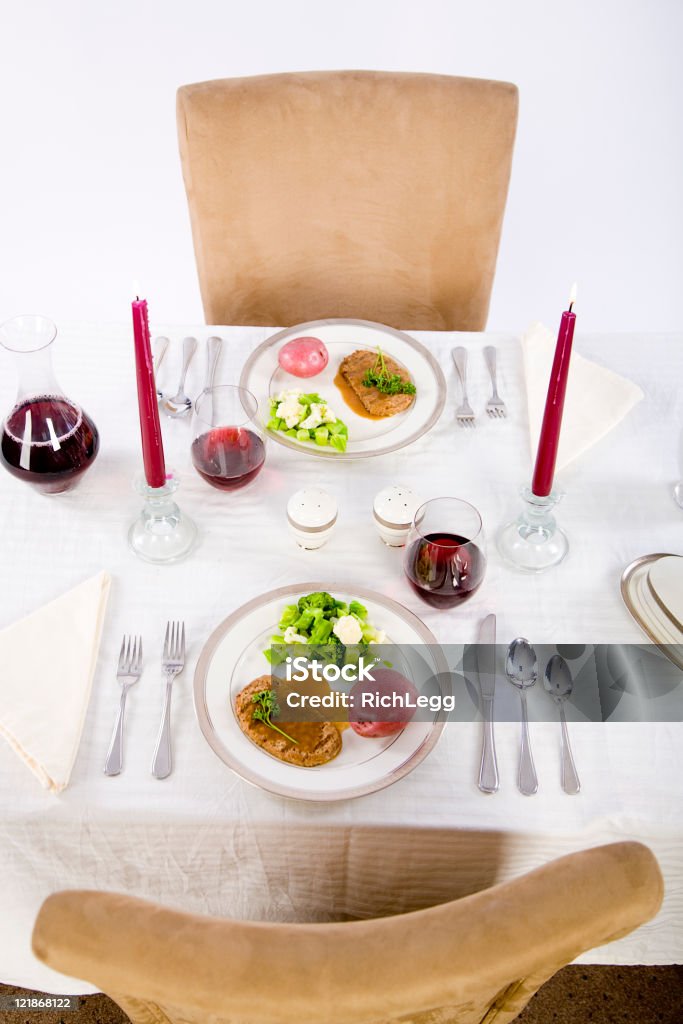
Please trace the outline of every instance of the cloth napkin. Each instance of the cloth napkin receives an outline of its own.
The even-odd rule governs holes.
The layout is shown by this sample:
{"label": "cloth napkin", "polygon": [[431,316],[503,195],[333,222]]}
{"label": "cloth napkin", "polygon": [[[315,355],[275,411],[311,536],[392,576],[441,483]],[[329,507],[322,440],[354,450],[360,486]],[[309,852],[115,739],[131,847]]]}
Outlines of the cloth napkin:
{"label": "cloth napkin", "polygon": [[[643,392],[637,385],[610,370],[590,361],[573,350],[571,359],[556,469],[560,470],[584,452],[614,428],[643,397]],[[538,322],[533,324],[522,338],[522,345],[526,385],[532,462],[536,455],[557,337],[544,325]]]}
{"label": "cloth napkin", "polygon": [[68,784],[78,748],[90,695],[111,579],[107,573],[101,572],[19,621],[0,632],[0,733],[46,788],[54,792],[61,792]]}

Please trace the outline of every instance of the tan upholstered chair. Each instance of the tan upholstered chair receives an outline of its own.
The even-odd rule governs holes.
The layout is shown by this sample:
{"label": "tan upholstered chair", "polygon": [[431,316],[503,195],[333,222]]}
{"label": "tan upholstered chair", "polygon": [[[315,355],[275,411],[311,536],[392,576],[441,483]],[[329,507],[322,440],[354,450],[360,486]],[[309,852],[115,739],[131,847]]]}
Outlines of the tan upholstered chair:
{"label": "tan upholstered chair", "polygon": [[110,995],[136,1024],[380,1024],[396,1021],[405,1024],[506,1024],[517,1016],[533,994],[553,973],[584,951],[625,935],[656,914],[662,899],[662,880],[655,858],[645,846],[631,842],[611,844],[563,857],[518,879],[447,904],[399,916],[339,924],[281,924],[235,922],[185,914],[125,896],[96,892],[62,892],[49,897],[40,911],[32,941],[36,955],[54,969],[91,982]]}
{"label": "tan upholstered chair", "polygon": [[485,327],[508,186],[517,115],[518,89],[510,83],[427,74],[343,71],[282,74],[204,82],[179,88],[177,100],[179,142],[206,322],[287,326],[318,318],[349,317],[373,320],[406,329],[481,330]]}

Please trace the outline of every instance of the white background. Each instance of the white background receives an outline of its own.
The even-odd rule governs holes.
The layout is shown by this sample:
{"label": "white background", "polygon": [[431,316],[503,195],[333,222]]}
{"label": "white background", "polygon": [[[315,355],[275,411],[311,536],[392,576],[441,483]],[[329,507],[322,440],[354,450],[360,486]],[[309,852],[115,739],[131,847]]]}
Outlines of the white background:
{"label": "white background", "polygon": [[176,144],[175,91],[179,84],[213,78],[317,68],[359,68],[427,71],[512,80],[521,88],[520,121],[510,195],[488,327],[518,331],[536,317],[555,323],[573,279],[579,279],[582,330],[670,330],[680,328],[681,239],[683,235],[683,134],[681,130],[683,3],[679,0],[488,0],[346,0],[332,4],[325,0],[122,0],[108,4],[77,0],[1,0],[0,94],[2,101],[0,172],[0,318],[35,310],[59,320],[127,321],[132,280],[141,281],[155,322],[197,322],[203,320]]}

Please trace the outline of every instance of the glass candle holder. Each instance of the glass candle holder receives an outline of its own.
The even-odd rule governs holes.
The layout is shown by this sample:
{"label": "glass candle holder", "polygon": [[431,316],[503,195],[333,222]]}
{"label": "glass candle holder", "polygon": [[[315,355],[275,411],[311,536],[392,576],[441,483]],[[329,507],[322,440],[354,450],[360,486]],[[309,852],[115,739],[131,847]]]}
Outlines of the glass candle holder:
{"label": "glass candle holder", "polygon": [[146,561],[157,564],[166,564],[176,562],[187,556],[194,547],[198,537],[197,527],[193,520],[182,512],[173,497],[179,486],[179,477],[172,471],[168,471],[165,485],[158,488],[149,487],[143,473],[135,479],[136,490],[144,499],[144,504],[139,516],[130,527],[128,534],[129,546],[137,556]]}
{"label": "glass candle holder", "polygon": [[564,531],[560,529],[553,514],[554,509],[565,494],[560,491],[552,491],[548,496],[536,496],[529,487],[525,487],[520,491],[523,502],[523,507],[517,519],[505,525],[500,532],[497,539],[498,550],[507,563],[524,572],[535,573],[546,571],[563,561],[569,551],[569,541]]}
{"label": "glass candle holder", "polygon": [[93,463],[99,451],[99,435],[95,425],[82,408],[64,394],[57,381],[52,366],[52,348],[58,330],[49,318],[36,315],[25,315],[13,318],[0,326],[0,345],[14,357],[19,382],[15,404],[4,420],[0,445],[0,461],[12,475],[30,484],[43,493],[54,494],[71,489]]}

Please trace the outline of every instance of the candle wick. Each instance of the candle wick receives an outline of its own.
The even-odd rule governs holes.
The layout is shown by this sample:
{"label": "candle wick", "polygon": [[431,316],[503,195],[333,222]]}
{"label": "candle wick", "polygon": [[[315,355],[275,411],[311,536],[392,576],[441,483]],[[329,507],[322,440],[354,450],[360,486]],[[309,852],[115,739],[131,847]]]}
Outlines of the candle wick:
{"label": "candle wick", "polygon": [[568,309],[568,313],[569,311],[571,313],[573,310],[574,301],[572,300],[569,305]]}

